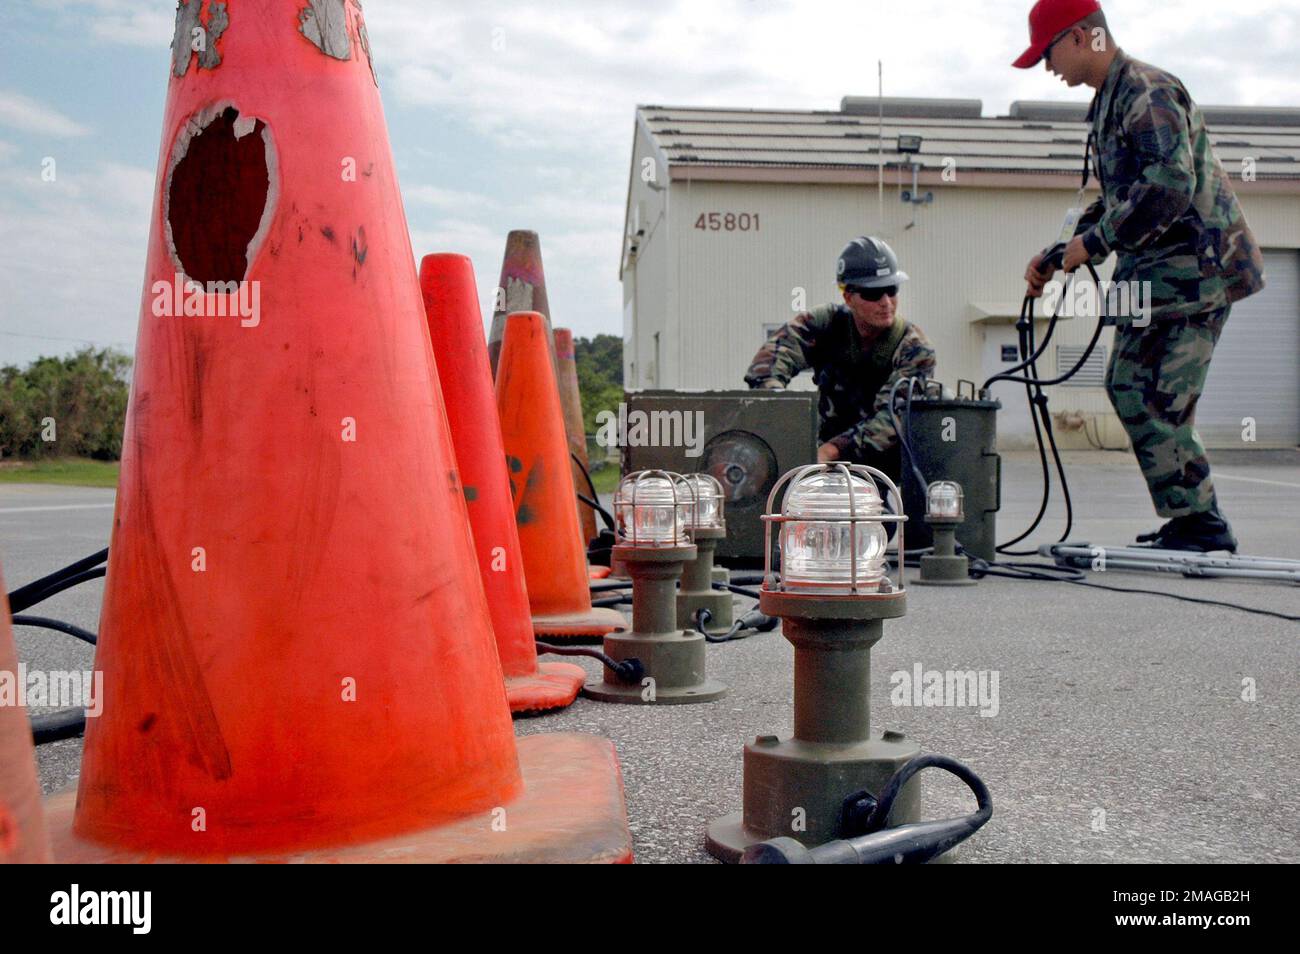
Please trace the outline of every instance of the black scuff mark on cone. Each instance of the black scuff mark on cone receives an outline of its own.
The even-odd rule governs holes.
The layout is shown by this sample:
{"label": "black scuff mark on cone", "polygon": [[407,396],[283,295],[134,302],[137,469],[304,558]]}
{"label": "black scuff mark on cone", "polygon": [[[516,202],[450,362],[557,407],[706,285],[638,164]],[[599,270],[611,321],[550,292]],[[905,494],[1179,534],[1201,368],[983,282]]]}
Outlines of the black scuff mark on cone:
{"label": "black scuff mark on cone", "polygon": [[[229,16],[226,3],[215,0],[210,4],[206,24],[201,17],[203,0],[178,0],[172,46],[172,74],[177,77],[183,77],[188,71],[192,55],[197,54],[198,68],[212,70],[221,64],[222,59],[216,43],[229,27]],[[194,41],[202,38],[201,49],[194,49]]]}
{"label": "black scuff mark on cone", "polygon": [[377,76],[374,67],[371,49],[360,0],[351,0],[356,12],[356,18],[358,42],[366,57],[372,78],[376,86],[379,87]]}
{"label": "black scuff mark on cone", "polygon": [[364,227],[360,225],[351,241],[351,252],[356,264],[352,267],[352,276],[355,282],[360,267],[364,266],[368,252],[368,247]]}

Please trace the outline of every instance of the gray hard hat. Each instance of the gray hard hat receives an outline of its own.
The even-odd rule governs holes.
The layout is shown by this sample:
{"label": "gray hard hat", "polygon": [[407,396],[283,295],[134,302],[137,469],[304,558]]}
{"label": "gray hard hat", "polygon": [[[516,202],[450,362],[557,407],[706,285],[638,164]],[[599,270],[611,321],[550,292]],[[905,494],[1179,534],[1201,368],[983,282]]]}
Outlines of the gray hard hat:
{"label": "gray hard hat", "polygon": [[842,285],[863,288],[876,288],[897,285],[908,280],[907,274],[899,269],[896,255],[887,243],[877,238],[862,236],[851,241],[841,253],[837,263],[837,282]]}

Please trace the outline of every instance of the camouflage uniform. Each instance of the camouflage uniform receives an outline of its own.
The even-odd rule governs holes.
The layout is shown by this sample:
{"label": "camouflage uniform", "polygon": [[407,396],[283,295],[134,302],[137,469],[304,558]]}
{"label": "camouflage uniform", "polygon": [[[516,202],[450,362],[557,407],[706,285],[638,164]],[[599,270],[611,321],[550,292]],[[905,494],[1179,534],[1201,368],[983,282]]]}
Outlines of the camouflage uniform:
{"label": "camouflage uniform", "polygon": [[1225,173],[1215,156],[1200,112],[1178,78],[1118,52],[1088,114],[1097,147],[1094,166],[1103,194],[1084,214],[1076,231],[1096,265],[1115,252],[1119,255],[1113,281],[1150,282],[1151,325],[1136,328],[1126,316],[1119,316],[1106,390],[1129,435],[1157,512],[1165,518],[1210,511],[1215,503],[1206,453],[1194,428],[1194,414],[1214,348],[1233,303],[1263,288],[1262,257]]}
{"label": "camouflage uniform", "polygon": [[[896,316],[894,326],[867,348],[846,305],[828,304],[800,314],[774,333],[756,354],[744,379],[751,388],[786,386],[801,371],[811,368],[820,393],[819,442],[835,444],[843,460],[879,466],[885,454],[895,458],[898,439],[887,406],[891,389],[900,378],[934,375],[935,351],[919,327]],[[896,474],[896,465],[881,468]]]}

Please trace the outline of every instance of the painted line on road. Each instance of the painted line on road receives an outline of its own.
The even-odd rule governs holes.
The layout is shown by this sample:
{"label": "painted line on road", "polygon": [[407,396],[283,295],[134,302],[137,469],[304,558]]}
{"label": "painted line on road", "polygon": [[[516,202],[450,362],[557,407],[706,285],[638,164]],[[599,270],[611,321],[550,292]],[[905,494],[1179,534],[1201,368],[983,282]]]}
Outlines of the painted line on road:
{"label": "painted line on road", "polygon": [[113,508],[115,503],[97,503],[95,504],[57,505],[22,507],[0,508],[0,514],[10,514],[34,512],[62,511],[71,510]]}
{"label": "painted line on road", "polygon": [[1216,470],[1212,474],[1212,479],[1223,478],[1267,485],[1300,489],[1300,483],[1295,483],[1256,478],[1230,474],[1226,474]]}

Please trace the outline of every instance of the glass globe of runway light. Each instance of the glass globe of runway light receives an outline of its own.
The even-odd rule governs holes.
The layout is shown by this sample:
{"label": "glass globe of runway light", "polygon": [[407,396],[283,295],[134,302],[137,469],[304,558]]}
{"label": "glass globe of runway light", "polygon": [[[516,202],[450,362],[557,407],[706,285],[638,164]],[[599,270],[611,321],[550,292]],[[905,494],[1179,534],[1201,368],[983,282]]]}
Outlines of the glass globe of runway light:
{"label": "glass globe of runway light", "polygon": [[615,495],[614,506],[616,522],[616,531],[620,541],[635,546],[681,546],[687,543],[685,533],[692,508],[689,495],[684,498],[678,483],[682,481],[681,476],[662,471],[641,471],[629,475],[622,480]]}
{"label": "glass globe of runway light", "polygon": [[722,529],[724,525],[724,493],[720,482],[711,475],[703,473],[695,473],[685,476],[685,480],[693,492],[695,507],[695,513],[692,526],[697,529]]}
{"label": "glass globe of runway light", "polygon": [[884,522],[900,518],[886,514],[871,469],[858,465],[834,464],[807,466],[794,474],[786,491],[782,514],[771,514],[771,504],[781,483],[774,487],[766,520],[780,523],[780,589],[787,592],[835,595],[876,591],[885,578],[887,538]]}
{"label": "glass globe of runway light", "polygon": [[952,481],[935,481],[930,484],[927,491],[927,518],[951,519],[960,522],[964,517],[964,494],[960,486]]}

